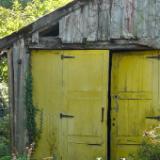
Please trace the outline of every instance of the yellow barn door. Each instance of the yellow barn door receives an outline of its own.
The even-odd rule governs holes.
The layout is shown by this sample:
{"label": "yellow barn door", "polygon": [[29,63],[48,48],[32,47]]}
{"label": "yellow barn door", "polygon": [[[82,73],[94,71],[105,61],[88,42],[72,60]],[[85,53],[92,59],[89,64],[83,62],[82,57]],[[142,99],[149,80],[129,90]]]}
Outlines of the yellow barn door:
{"label": "yellow barn door", "polygon": [[[42,129],[42,133],[36,149],[35,156],[38,159],[55,156],[59,160],[96,160],[97,157],[103,160],[106,160],[107,150],[107,108],[108,78],[108,65],[109,55],[108,51],[34,51],[32,58],[32,66],[34,97],[35,104],[39,109],[43,111]],[[39,118],[37,118],[37,124],[39,124]]]}
{"label": "yellow barn door", "polygon": [[138,148],[142,141],[142,138],[145,131],[150,130],[158,124],[158,117],[160,114],[160,99],[159,94],[160,84],[159,86],[160,78],[160,66],[158,58],[158,52],[154,51],[138,52],[121,53],[117,53],[113,54],[112,63],[112,80],[111,95],[112,99],[111,122],[111,160],[118,160],[127,158],[129,154],[133,154]]}
{"label": "yellow barn door", "polygon": [[65,145],[64,152],[65,152],[64,156],[69,160],[95,160],[100,157],[104,160],[106,160],[106,156],[107,148],[106,149],[107,141],[107,103],[108,67],[108,60],[109,54],[105,51],[64,51],[64,58],[63,62],[64,72],[64,84],[65,106],[65,113],[63,113],[72,117],[62,117],[63,124],[65,125],[64,136],[64,147]]}
{"label": "yellow barn door", "polygon": [[59,113],[61,112],[63,108],[62,93],[62,66],[61,55],[59,51],[32,51],[32,66],[33,88],[33,99],[35,107],[38,109],[36,118],[37,124],[37,129],[38,127],[40,133],[40,137],[36,145],[36,150],[34,156],[35,159],[40,160],[50,158],[54,156],[58,159],[60,159],[60,151],[61,133],[61,122],[59,117]]}

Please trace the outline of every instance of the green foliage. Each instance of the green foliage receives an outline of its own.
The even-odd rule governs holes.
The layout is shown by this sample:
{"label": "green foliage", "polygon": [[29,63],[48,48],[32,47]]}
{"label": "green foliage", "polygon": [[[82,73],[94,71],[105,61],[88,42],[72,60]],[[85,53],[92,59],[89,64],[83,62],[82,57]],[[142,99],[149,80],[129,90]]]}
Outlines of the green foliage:
{"label": "green foliage", "polygon": [[7,62],[7,57],[6,59],[5,57],[0,59],[0,157],[1,157],[5,155],[9,154],[9,134],[10,136],[9,129],[9,123],[8,106],[8,88],[7,84],[8,80],[8,69],[6,64]]}
{"label": "green foliage", "polygon": [[160,128],[159,126],[157,127],[152,130],[151,131],[145,132],[144,136],[144,140],[142,144],[138,150],[137,153],[131,156],[130,156],[129,160],[160,160]]}
{"label": "green foliage", "polygon": [[[0,0],[0,6],[2,6],[6,8],[11,8],[13,4],[13,1],[15,0]],[[22,5],[26,5],[27,1],[28,2],[32,0],[20,0],[20,2]]]}
{"label": "green foliage", "polygon": [[[29,160],[27,156],[23,155],[21,156],[16,157],[16,160]],[[4,157],[0,158],[0,160],[12,160],[13,158],[9,156],[2,156]]]}
{"label": "green foliage", "polygon": [[33,93],[32,78],[31,67],[29,64],[28,73],[26,79],[25,97],[26,113],[27,117],[26,121],[26,125],[28,133],[29,140],[29,144],[33,144],[32,145],[36,143],[40,137],[42,127],[38,128],[36,124],[36,118],[37,112],[41,112],[37,109],[38,108],[34,106],[33,101]]}
{"label": "green foliage", "polygon": [[36,136],[38,133],[35,120],[36,114],[36,109],[34,105],[33,106],[32,91],[32,76],[30,68],[28,70],[28,74],[26,80],[26,88],[25,92],[26,90],[25,97],[26,110],[27,118],[27,128],[29,140],[29,144],[33,143],[36,139]]}
{"label": "green foliage", "polygon": [[14,0],[12,5],[11,8],[5,8],[1,6],[0,7],[0,38],[12,33],[13,32],[18,30],[24,26],[34,21],[38,18],[54,10],[72,0],[34,0],[27,2],[28,3],[24,6],[19,0]]}
{"label": "green foliage", "polygon": [[0,6],[6,7],[9,8],[12,4],[12,0],[0,0]]}
{"label": "green foliage", "polygon": [[142,146],[138,152],[138,158],[141,160],[160,160],[160,144],[157,143],[153,144],[155,143],[150,144],[146,142],[145,141],[142,145]]}
{"label": "green foliage", "polygon": [[10,140],[9,135],[9,131],[8,127],[9,129],[9,125],[8,121],[9,123],[9,118],[8,113],[7,115],[0,119],[0,136],[1,134],[0,139],[0,157],[4,156],[9,154],[9,138]]}
{"label": "green foliage", "polygon": [[160,144],[155,143],[157,144],[151,143],[153,144],[151,144],[147,142],[143,142],[137,153],[137,154],[131,156],[130,159],[131,160],[160,160]]}
{"label": "green foliage", "polygon": [[9,132],[9,128],[8,130],[9,126],[9,118],[8,113],[7,115],[0,119],[0,136],[1,134],[0,139],[0,157],[4,156],[9,154],[9,139],[10,141],[9,134],[10,136]]}
{"label": "green foliage", "polygon": [[7,83],[8,81],[8,68],[6,64],[7,64],[7,58],[3,57],[5,58],[1,58],[0,61],[0,83]]}
{"label": "green foliage", "polygon": [[0,160],[11,160],[11,157],[9,156],[2,156],[4,157],[0,158]]}

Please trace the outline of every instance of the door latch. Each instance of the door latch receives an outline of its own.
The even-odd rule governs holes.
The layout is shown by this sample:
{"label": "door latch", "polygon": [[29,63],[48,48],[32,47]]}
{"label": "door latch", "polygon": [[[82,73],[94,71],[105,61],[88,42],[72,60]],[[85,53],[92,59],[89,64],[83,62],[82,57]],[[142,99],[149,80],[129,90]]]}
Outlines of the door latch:
{"label": "door latch", "polygon": [[119,106],[118,102],[119,98],[116,94],[114,97],[115,101],[115,105],[114,108],[115,112],[118,112],[119,110]]}
{"label": "door latch", "polygon": [[74,118],[74,116],[73,115],[69,115],[61,113],[60,112],[60,116],[61,120],[63,118]]}

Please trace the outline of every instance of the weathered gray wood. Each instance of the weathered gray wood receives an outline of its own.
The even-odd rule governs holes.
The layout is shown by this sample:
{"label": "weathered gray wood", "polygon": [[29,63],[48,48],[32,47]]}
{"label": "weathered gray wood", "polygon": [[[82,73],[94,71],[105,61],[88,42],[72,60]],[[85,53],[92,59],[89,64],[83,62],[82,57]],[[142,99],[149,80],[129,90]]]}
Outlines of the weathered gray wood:
{"label": "weathered gray wood", "polygon": [[[128,40],[137,39],[137,43],[141,42],[145,45],[159,49],[160,47],[160,15],[159,11],[160,7],[160,1],[158,0],[110,0],[76,0],[68,5],[57,10],[39,19],[39,20],[20,30],[16,33],[13,33],[12,35],[5,38],[0,41],[0,48],[8,47],[10,45],[15,41],[23,37],[34,37],[36,32],[40,32],[49,29],[53,26],[59,22],[60,28],[60,37],[63,43],[83,43],[86,39],[91,42],[102,41],[106,41],[114,39],[123,39]],[[39,39],[35,40],[37,44]]]}
{"label": "weathered gray wood", "polygon": [[32,35],[32,43],[38,44],[39,42],[39,32],[37,31],[38,32],[34,32]]}
{"label": "weathered gray wood", "polygon": [[27,141],[26,124],[26,115],[25,96],[25,81],[28,63],[28,59],[29,54],[26,53],[25,42],[24,44],[24,39],[20,39],[20,40],[15,43],[14,42],[13,51],[13,64],[14,76],[13,74],[14,80],[14,106],[15,104],[14,111],[14,132],[15,138],[14,136],[15,143],[15,147],[19,153],[23,153]]}
{"label": "weathered gray wood", "polygon": [[19,61],[19,86],[18,105],[19,113],[18,111],[19,117],[19,128],[18,133],[21,135],[19,136],[24,138],[23,139],[19,141],[18,147],[22,149],[23,149],[22,152],[23,152],[25,146],[26,146],[27,138],[26,120],[26,114],[25,97],[25,90],[26,84],[25,86],[26,79],[29,60],[29,54],[25,53],[27,52],[25,46],[24,39],[21,39],[20,42],[19,50],[20,54]]}
{"label": "weathered gray wood", "polygon": [[19,137],[18,128],[18,113],[17,115],[18,111],[18,74],[19,76],[18,71],[19,73],[18,69],[18,65],[17,62],[19,58],[19,53],[18,42],[16,43],[14,43],[13,48],[13,72],[14,88],[14,118],[13,116],[14,124],[14,141],[15,143],[14,150],[18,150],[19,148],[17,146],[17,141],[19,141],[20,135]]}
{"label": "weathered gray wood", "polygon": [[53,48],[57,48],[58,49],[61,44],[61,40],[58,38],[44,37],[42,39],[42,36],[39,40],[39,43],[38,44],[32,43],[31,42],[29,46],[32,48],[33,45],[33,47],[36,46],[40,48],[44,48],[42,47],[48,48],[52,47]]}
{"label": "weathered gray wood", "polygon": [[97,39],[101,41],[109,40],[110,38],[110,3],[111,5],[110,0],[100,0],[98,6],[99,4],[98,9],[98,32]]}
{"label": "weathered gray wood", "polygon": [[29,44],[29,48],[32,49],[48,49],[50,50],[55,49],[53,50],[62,49],[76,49],[74,50],[81,49],[101,49],[114,50],[112,51],[119,50],[141,50],[152,49],[154,48],[150,48],[140,43],[136,43],[137,41],[132,40],[128,41],[122,40],[115,40],[111,42],[112,41],[98,42],[87,42],[83,44],[81,43],[62,43],[60,39],[51,37],[45,38],[40,38],[40,40],[39,44]]}
{"label": "weathered gray wood", "polygon": [[9,71],[8,75],[9,83],[8,81],[9,93],[9,104],[10,120],[10,125],[11,141],[11,150],[12,148],[12,151],[15,146],[15,138],[14,123],[14,114],[15,116],[14,107],[15,109],[14,100],[14,75],[13,71],[14,73],[13,66],[13,52],[12,48],[10,49],[9,49],[7,53],[8,67],[8,73]]}
{"label": "weathered gray wood", "polygon": [[[160,48],[160,38],[159,34],[160,30],[160,15],[159,11],[160,7],[160,2],[157,0],[152,1],[148,0],[142,1],[144,0],[96,0],[96,2],[93,0],[93,2],[85,5],[84,8],[88,8],[87,9],[80,10],[69,14],[63,17],[60,21],[60,37],[64,43],[82,43],[83,36],[91,41],[104,41],[112,39],[124,39],[126,40],[137,39],[137,42],[142,41],[140,42],[144,44],[158,49]],[[97,24],[98,26],[98,32],[97,36],[90,39],[89,34],[90,33],[94,34],[97,30]],[[94,20],[92,20],[92,17],[88,16],[88,12],[95,13],[91,15],[97,15],[99,16],[94,16]],[[87,23],[89,24],[86,26],[95,26],[93,27],[86,27],[84,24]],[[94,7],[87,7],[94,3]],[[91,29],[94,28],[94,30]]]}
{"label": "weathered gray wood", "polygon": [[97,0],[92,0],[91,2],[84,6],[84,7],[77,10],[62,18],[59,23],[60,25],[60,37],[65,44],[65,42],[74,43],[82,43],[84,38],[85,38],[89,41],[97,41],[98,27],[98,13],[99,9],[98,6],[99,4]]}

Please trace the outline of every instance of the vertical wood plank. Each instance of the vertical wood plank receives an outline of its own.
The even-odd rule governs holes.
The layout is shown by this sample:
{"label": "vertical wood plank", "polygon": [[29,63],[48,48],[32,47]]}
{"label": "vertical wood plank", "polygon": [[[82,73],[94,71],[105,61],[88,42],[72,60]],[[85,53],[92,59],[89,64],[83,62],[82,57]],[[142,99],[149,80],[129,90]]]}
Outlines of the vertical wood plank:
{"label": "vertical wood plank", "polygon": [[17,122],[17,118],[18,110],[17,112],[18,106],[18,98],[17,100],[18,96],[18,67],[17,62],[19,55],[18,42],[17,42],[13,44],[13,78],[14,82],[13,80],[14,88],[14,113],[13,117],[14,123],[13,121],[14,125],[14,141],[15,143],[14,150],[18,150],[17,144],[16,144],[20,137],[18,137],[18,133]]}
{"label": "vertical wood plank", "polygon": [[25,84],[27,69],[28,68],[29,54],[26,53],[27,51],[25,46],[24,39],[20,39],[20,40],[16,42],[13,46],[13,59],[14,77],[14,101],[15,105],[14,112],[14,132],[15,138],[14,136],[15,142],[15,148],[17,149],[18,153],[23,153],[24,150],[27,142],[27,138],[26,121],[26,115],[25,96]]}
{"label": "vertical wood plank", "polygon": [[15,108],[14,101],[14,75],[13,71],[14,73],[13,66],[13,50],[12,48],[7,52],[8,68],[8,79],[9,95],[9,105],[10,121],[10,127],[11,143],[11,151],[14,148],[15,144],[15,138],[14,123],[14,106]]}
{"label": "vertical wood plank", "polygon": [[110,36],[110,26],[109,28],[110,24],[110,1],[108,0],[100,0],[99,4],[98,15],[98,40],[104,41],[105,40],[109,40]]}
{"label": "vertical wood plank", "polygon": [[34,43],[38,44],[39,42],[39,32],[38,31],[32,34],[32,43]]}
{"label": "vertical wood plank", "polygon": [[28,66],[29,54],[26,53],[26,51],[25,44],[23,39],[20,40],[19,53],[19,60],[18,69],[19,75],[18,80],[19,78],[18,85],[18,117],[18,132],[20,136],[19,138],[23,138],[24,139],[20,140],[19,141],[18,147],[21,149],[24,149],[24,147],[26,144],[27,139],[26,136],[27,136],[26,129],[26,114],[25,97],[25,86],[27,70]]}

